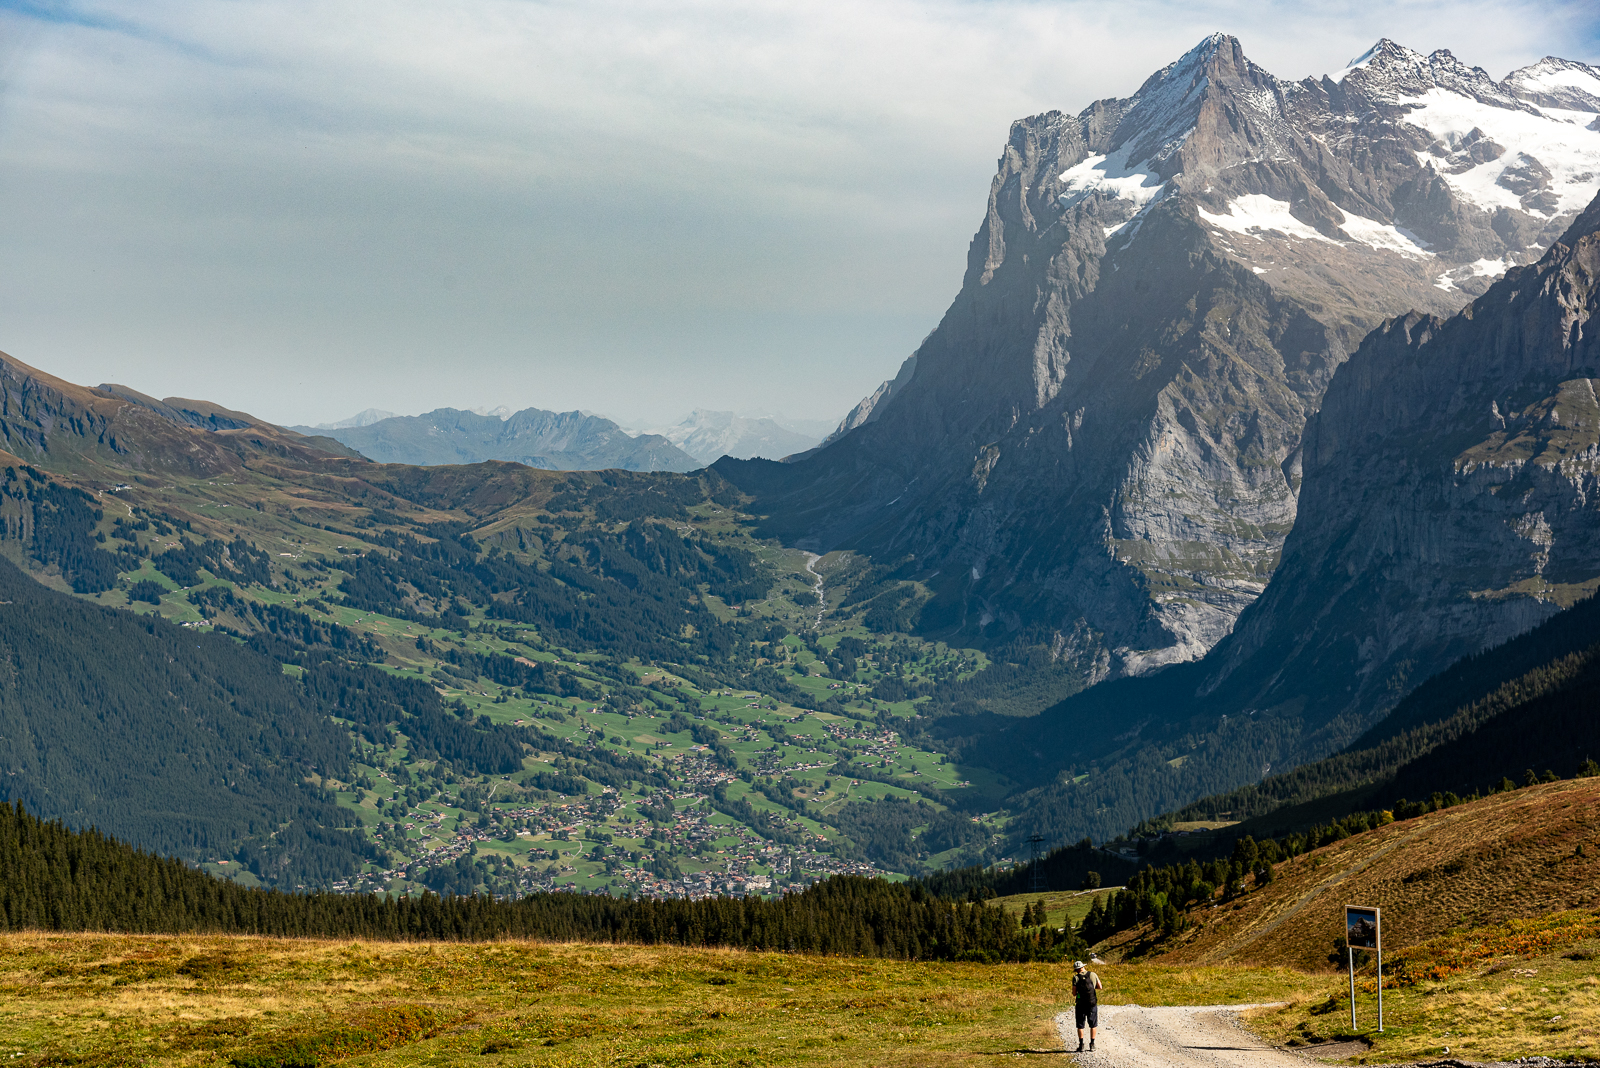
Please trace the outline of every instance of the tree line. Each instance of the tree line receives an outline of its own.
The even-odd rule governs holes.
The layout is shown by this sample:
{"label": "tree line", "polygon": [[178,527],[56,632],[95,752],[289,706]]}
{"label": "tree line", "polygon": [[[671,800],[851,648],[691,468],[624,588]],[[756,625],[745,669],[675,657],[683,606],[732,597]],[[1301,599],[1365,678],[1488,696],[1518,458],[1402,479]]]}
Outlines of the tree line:
{"label": "tree line", "polygon": [[697,901],[633,899],[571,893],[541,893],[513,900],[426,893],[417,897],[288,892],[246,887],[130,846],[94,830],[76,831],[35,817],[18,804],[0,803],[0,929],[145,933],[199,933],[399,940],[484,940],[504,938],[732,947],[761,950],[907,959],[995,961],[1058,960],[1081,944],[1048,928],[1027,930],[1003,910],[980,902],[951,902],[919,886],[845,875],[777,899],[719,897]]}

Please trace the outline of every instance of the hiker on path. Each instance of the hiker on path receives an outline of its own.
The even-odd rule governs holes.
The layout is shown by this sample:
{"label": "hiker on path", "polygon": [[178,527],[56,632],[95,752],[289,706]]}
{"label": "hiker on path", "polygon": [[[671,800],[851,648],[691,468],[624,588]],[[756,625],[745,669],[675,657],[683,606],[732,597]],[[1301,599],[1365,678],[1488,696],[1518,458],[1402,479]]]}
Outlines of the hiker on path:
{"label": "hiker on path", "polygon": [[1089,970],[1086,964],[1081,960],[1074,963],[1073,987],[1075,996],[1075,1015],[1079,1041],[1077,1052],[1084,1052],[1084,1030],[1086,1022],[1089,1029],[1089,1051],[1094,1051],[1098,1019],[1098,1002],[1097,991],[1104,988],[1097,974]]}

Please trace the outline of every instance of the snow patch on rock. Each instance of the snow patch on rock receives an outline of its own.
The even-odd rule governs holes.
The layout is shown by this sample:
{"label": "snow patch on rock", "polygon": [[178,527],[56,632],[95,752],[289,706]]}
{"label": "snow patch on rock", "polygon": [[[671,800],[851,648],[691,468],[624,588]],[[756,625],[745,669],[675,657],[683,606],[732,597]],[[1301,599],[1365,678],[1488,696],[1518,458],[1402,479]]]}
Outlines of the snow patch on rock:
{"label": "snow patch on rock", "polygon": [[1062,207],[1070,208],[1090,196],[1099,196],[1130,203],[1137,209],[1142,209],[1159,196],[1165,185],[1161,177],[1149,169],[1149,160],[1131,164],[1125,159],[1118,163],[1105,155],[1092,155],[1061,174],[1060,179],[1065,188],[1058,198]]}
{"label": "snow patch on rock", "polygon": [[[1230,214],[1213,214],[1202,208],[1197,209],[1203,220],[1214,227],[1230,232],[1251,235],[1264,231],[1272,231],[1288,237],[1344,245],[1291,215],[1291,204],[1263,194],[1248,194],[1229,200]],[[1341,231],[1354,241],[1378,249],[1386,249],[1412,258],[1425,258],[1434,255],[1414,235],[1401,228],[1345,212],[1345,221]]]}
{"label": "snow patch on rock", "polygon": [[[1600,173],[1600,130],[1588,129],[1592,114],[1560,109],[1518,110],[1490,105],[1437,86],[1403,102],[1412,106],[1404,121],[1425,131],[1436,139],[1432,150],[1418,154],[1420,163],[1435,168],[1457,196],[1490,213],[1500,208],[1539,213],[1545,217],[1580,211],[1593,196]],[[1485,139],[1517,149],[1462,170],[1439,167],[1439,157],[1449,155],[1468,141]]]}

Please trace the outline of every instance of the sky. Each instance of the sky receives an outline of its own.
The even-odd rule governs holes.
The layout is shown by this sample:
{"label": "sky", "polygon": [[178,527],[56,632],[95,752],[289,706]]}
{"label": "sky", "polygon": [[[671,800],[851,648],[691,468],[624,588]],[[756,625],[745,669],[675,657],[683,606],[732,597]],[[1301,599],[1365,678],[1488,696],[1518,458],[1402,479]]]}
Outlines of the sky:
{"label": "sky", "polygon": [[955,296],[1011,120],[1123,95],[1216,29],[1239,36],[1248,56],[1282,78],[1333,73],[1384,35],[1423,52],[1444,47],[1497,77],[1548,54],[1600,63],[1600,17],[1593,3],[1071,0],[729,2],[725,0],[0,0],[0,351],[75,383],[120,382],[150,394],[205,398],[282,424],[329,422],[371,407],[409,414],[444,406],[595,410],[636,428],[671,424],[696,407],[836,420],[912,353]]}

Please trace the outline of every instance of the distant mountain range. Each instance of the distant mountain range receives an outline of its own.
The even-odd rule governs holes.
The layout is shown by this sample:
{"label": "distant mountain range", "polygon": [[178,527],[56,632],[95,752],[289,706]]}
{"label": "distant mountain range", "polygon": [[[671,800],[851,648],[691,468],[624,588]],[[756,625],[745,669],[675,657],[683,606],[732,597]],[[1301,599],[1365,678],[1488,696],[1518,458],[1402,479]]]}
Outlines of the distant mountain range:
{"label": "distant mountain range", "polygon": [[313,428],[306,428],[322,431],[368,426],[379,421],[395,417],[397,413],[375,408],[369,408],[349,418],[335,422],[318,424]]}
{"label": "distant mountain range", "polygon": [[376,462],[427,465],[473,463],[494,458],[555,470],[614,469],[685,472],[703,467],[722,457],[780,459],[813,449],[826,433],[811,421],[802,421],[799,428],[769,417],[743,417],[732,412],[697,409],[678,424],[633,433],[600,416],[580,411],[558,413],[532,408],[515,413],[505,406],[465,410],[445,408],[415,416],[402,416],[373,407],[342,421],[288,428],[300,434],[332,438]]}
{"label": "distant mountain range", "polygon": [[363,422],[369,416],[382,414],[370,409],[339,426],[289,428],[299,433],[330,436],[375,462],[428,466],[502,460],[550,470],[622,470],[688,472],[706,465],[659,434],[630,435],[611,420],[577,411],[559,413],[530,408],[515,413],[485,412],[443,408],[416,416],[387,416]]}

